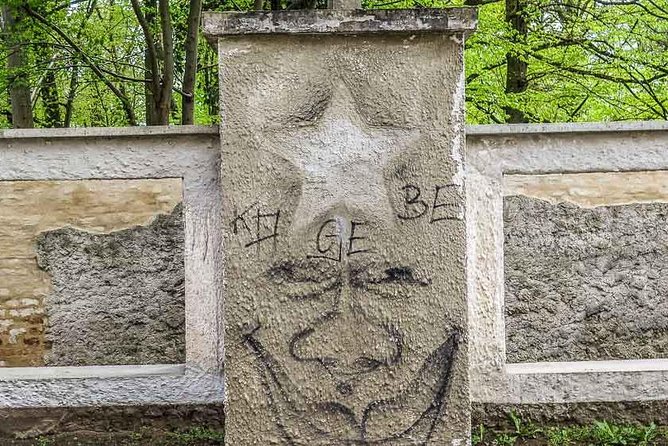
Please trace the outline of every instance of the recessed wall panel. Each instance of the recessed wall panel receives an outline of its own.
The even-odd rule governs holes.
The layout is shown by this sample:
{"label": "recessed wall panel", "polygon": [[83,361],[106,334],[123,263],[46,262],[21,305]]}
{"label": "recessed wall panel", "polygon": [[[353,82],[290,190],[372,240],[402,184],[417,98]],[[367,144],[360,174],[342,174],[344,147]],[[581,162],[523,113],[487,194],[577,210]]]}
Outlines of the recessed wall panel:
{"label": "recessed wall panel", "polygon": [[651,359],[668,357],[668,224],[668,172],[596,173],[525,176],[505,176],[504,221],[504,249],[506,344],[508,362],[576,361],[618,359]]}
{"label": "recessed wall panel", "polygon": [[185,362],[185,328],[182,194],[181,179],[155,180],[7,181],[0,183],[0,365],[8,367],[23,366],[63,366],[178,363]]}

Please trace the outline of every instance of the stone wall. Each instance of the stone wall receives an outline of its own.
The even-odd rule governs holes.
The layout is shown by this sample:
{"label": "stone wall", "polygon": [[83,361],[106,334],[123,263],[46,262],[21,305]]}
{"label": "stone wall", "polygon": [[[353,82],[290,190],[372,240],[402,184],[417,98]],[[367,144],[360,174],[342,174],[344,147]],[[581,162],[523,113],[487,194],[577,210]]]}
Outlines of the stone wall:
{"label": "stone wall", "polygon": [[517,176],[506,176],[506,194],[504,203],[505,265],[507,352],[509,362],[571,361],[617,359],[651,359],[668,357],[668,229],[666,222],[668,215],[668,174],[664,172]]}
{"label": "stone wall", "polygon": [[[72,227],[65,232],[83,239],[95,239],[133,226],[149,224],[157,215],[170,213],[181,200],[181,179],[162,180],[66,181],[14,181],[0,182],[0,201],[2,208],[0,215],[0,334],[0,366],[43,366],[53,343],[60,345],[53,332],[49,333],[50,317],[58,315],[57,304],[49,299],[66,291],[61,282],[55,290],[50,275],[39,267],[37,260],[37,240],[43,232],[42,240],[52,240],[65,227]],[[43,264],[53,271],[58,270],[56,258],[63,252],[49,252],[42,244]],[[97,287],[98,295],[111,299],[114,293],[100,292],[104,288]],[[69,361],[51,356],[50,362],[62,365]],[[72,313],[71,317],[84,321],[83,314]],[[143,254],[146,261],[152,254]],[[159,237],[171,237],[168,232]],[[181,232],[176,240],[183,240]],[[85,282],[90,287],[94,282]]]}
{"label": "stone wall", "polygon": [[[262,12],[204,16],[205,28],[218,38],[221,79],[221,181],[223,194],[224,300],[225,313],[226,445],[271,444],[464,444],[470,436],[466,285],[463,138],[463,34],[474,27],[473,9],[446,9],[442,10]],[[270,37],[252,33],[278,32]]]}
{"label": "stone wall", "polygon": [[[477,247],[469,257],[474,265],[470,315],[473,328],[469,334],[473,348],[472,394],[475,401],[487,403],[575,403],[585,401],[621,401],[668,400],[666,360],[578,363],[569,369],[578,373],[563,373],[564,364],[552,364],[540,371],[528,364],[506,364],[504,319],[509,320],[503,309],[503,186],[506,196],[521,196],[545,205],[553,211],[562,203],[575,204],[574,213],[616,206],[665,203],[668,182],[663,171],[668,168],[668,126],[649,123],[632,124],[524,126],[493,128],[471,127],[467,136],[471,200],[466,206]],[[201,191],[215,191],[218,134],[209,132],[198,138],[190,134],[166,137],[162,133],[175,131],[171,129],[150,129],[157,137],[143,140],[150,143],[135,149],[147,129],[128,131],[112,138],[106,136],[122,132],[108,129],[85,129],[53,139],[59,130],[52,130],[45,141],[20,133],[1,147],[0,173],[6,179],[103,176],[106,172],[122,178],[183,177],[191,220],[212,222],[198,234],[190,234],[190,246],[212,246],[210,235],[216,235],[217,220],[205,218],[220,200]],[[178,184],[172,201],[163,202],[158,193],[155,200],[137,193],[128,195],[113,193],[115,181],[103,183],[86,196],[102,200],[108,195],[119,198],[117,204],[94,206],[78,215],[71,191],[46,195],[50,206],[69,196],[70,204],[60,203],[74,215],[50,225],[42,224],[65,214],[54,208],[40,214],[34,195],[20,182],[0,183],[4,195],[0,195],[0,301],[8,303],[2,308],[1,353],[21,352],[26,334],[13,331],[18,344],[9,344],[10,328],[29,328],[27,316],[19,320],[19,310],[46,312],[43,299],[52,289],[51,276],[37,267],[36,237],[39,233],[73,225],[88,232],[107,233],[147,224],[158,214],[168,214],[181,199]],[[190,318],[190,357],[202,358],[202,352],[219,351],[215,342],[201,342],[214,337],[215,326],[203,324],[202,312],[214,315],[219,294],[202,292],[212,285],[190,280],[189,299],[202,305],[189,305],[189,312],[201,311]],[[187,388],[169,381],[178,391],[164,393],[161,379],[159,387],[141,386],[133,378],[119,395],[93,380],[84,380],[86,401],[110,401],[122,405],[137,398],[163,401],[166,394],[170,401],[182,401],[183,391],[193,388],[188,377]],[[80,404],[64,381],[35,383],[40,395],[25,398],[27,386],[18,388],[14,382],[5,382],[0,401],[6,407],[29,404],[37,407],[47,400],[61,405]],[[212,250],[190,250],[190,277],[211,277],[210,270],[192,264],[202,259],[212,259]],[[547,172],[572,172],[600,170],[603,174],[541,175]],[[42,315],[35,320],[40,342],[44,345]],[[43,361],[44,353],[30,346],[31,357]],[[26,239],[16,226],[33,234]],[[138,219],[125,220],[125,210]],[[201,143],[202,149],[184,149]],[[11,219],[21,222],[12,228]],[[111,218],[110,224],[98,223]]]}

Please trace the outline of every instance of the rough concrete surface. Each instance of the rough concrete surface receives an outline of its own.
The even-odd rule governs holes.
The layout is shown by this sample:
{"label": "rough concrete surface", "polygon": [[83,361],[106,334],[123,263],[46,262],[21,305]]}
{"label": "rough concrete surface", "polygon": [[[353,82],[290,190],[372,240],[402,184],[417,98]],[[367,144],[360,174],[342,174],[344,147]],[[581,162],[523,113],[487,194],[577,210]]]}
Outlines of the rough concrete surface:
{"label": "rough concrete surface", "polygon": [[226,442],[231,445],[276,444],[322,445],[345,444],[466,444],[470,432],[468,375],[463,162],[463,96],[462,35],[380,35],[370,36],[287,36],[228,38],[219,40],[223,124],[221,128],[225,263]]}
{"label": "rough concrete surface", "polygon": [[509,362],[559,361],[605,359],[659,358],[668,356],[668,277],[668,231],[665,224],[668,213],[668,203],[636,204],[583,208],[567,203],[554,204],[538,199],[520,196],[505,197],[504,210],[507,355]]}
{"label": "rough concrete surface", "polygon": [[47,366],[180,363],[185,361],[185,334],[183,232],[182,210],[179,204],[170,215],[158,216],[151,224],[106,234],[94,234],[71,228],[66,228],[42,233],[37,241],[38,263],[51,276],[53,291],[44,299],[48,320],[46,338],[52,346],[45,359]]}

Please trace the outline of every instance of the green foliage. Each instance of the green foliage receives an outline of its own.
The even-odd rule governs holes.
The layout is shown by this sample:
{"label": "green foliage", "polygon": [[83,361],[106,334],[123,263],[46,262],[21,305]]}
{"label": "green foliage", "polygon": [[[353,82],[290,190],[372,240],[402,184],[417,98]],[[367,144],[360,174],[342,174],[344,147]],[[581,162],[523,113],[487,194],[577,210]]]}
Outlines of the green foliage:
{"label": "green foliage", "polygon": [[473,428],[472,431],[472,443],[473,445],[482,444],[483,440],[485,439],[487,430],[485,426],[481,423],[477,428]]}
{"label": "green foliage", "polygon": [[[518,110],[525,121],[534,122],[593,121],[668,119],[668,0],[518,0],[519,14],[526,23],[526,33],[514,27],[507,16],[507,0],[362,0],[365,8],[416,8],[479,5],[479,29],[467,39],[466,48],[467,121],[471,123],[501,123],[509,120],[509,110]],[[131,109],[141,125],[146,108],[144,59],[146,44],[137,19],[128,0],[0,0],[0,4],[14,8],[21,16],[19,31],[1,33],[0,59],[7,60],[9,48],[18,42],[25,52],[25,66],[9,70],[0,66],[0,127],[10,127],[9,87],[21,84],[31,86],[34,119],[37,126],[124,126],[130,122],[126,108]],[[200,124],[216,123],[218,119],[217,60],[215,51],[201,38],[197,79],[195,121]],[[183,74],[189,0],[171,0],[170,9],[174,27],[176,84],[171,116],[171,124],[180,124],[180,87]],[[204,0],[203,10],[251,10],[255,0]],[[508,55],[526,65],[522,88],[515,90],[508,88]],[[324,0],[280,0],[281,8],[290,8],[305,2],[323,6]],[[71,38],[78,50],[58,34],[58,29]],[[90,65],[95,64],[108,82],[104,83]],[[31,9],[45,18],[43,23],[28,13]],[[271,0],[264,0],[263,7],[269,7]]]}
{"label": "green foliage", "polygon": [[36,441],[36,446],[49,446],[53,445],[53,442],[49,439],[45,437],[38,437]]}
{"label": "green foliage", "polygon": [[[668,446],[668,430],[652,424],[647,426],[635,425],[618,425],[604,421],[585,426],[550,427],[538,426],[531,421],[523,420],[515,414],[508,415],[513,427],[508,430],[493,430],[481,425],[474,429],[471,444],[475,446],[637,446]],[[143,428],[136,432],[109,432],[106,440],[101,440],[100,433],[93,433],[93,438],[87,438],[88,434],[84,432],[75,435],[40,437],[35,440],[34,446],[46,446],[58,444],[116,444],[126,446],[137,446],[150,444],[157,446],[211,446],[224,444],[224,431],[202,427],[195,427],[186,430],[166,431]]]}
{"label": "green foliage", "polygon": [[514,433],[517,437],[528,438],[535,438],[542,433],[542,429],[531,421],[524,421],[512,410],[509,415],[514,427]]}
{"label": "green foliage", "polygon": [[587,426],[541,427],[531,421],[523,420],[514,413],[510,413],[509,418],[514,428],[510,430],[493,430],[481,425],[474,432],[472,439],[472,446],[548,445],[553,446],[651,446],[668,445],[668,430],[652,424],[646,426],[638,425],[619,425],[603,421],[597,422]]}
{"label": "green foliage", "polygon": [[68,446],[100,445],[141,446],[151,445],[156,446],[224,446],[224,431],[202,427],[194,427],[189,429],[169,431],[146,427],[142,427],[137,432],[105,432],[83,431],[72,433],[63,433],[46,436],[41,436],[32,441],[28,440],[24,442],[20,441],[15,444],[37,446],[53,446],[57,445]]}
{"label": "green foliage", "polygon": [[506,433],[500,433],[493,439],[492,444],[494,446],[513,446],[517,443],[517,438],[515,435]]}

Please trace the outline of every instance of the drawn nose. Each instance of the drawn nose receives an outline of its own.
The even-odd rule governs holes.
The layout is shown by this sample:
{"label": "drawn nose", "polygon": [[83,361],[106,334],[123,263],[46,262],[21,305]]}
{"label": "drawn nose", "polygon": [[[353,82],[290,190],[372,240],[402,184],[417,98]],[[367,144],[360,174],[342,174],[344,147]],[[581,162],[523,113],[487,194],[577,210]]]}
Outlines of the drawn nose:
{"label": "drawn nose", "polygon": [[291,344],[291,352],[296,359],[304,361],[319,361],[337,373],[345,375],[355,375],[370,372],[382,366],[389,366],[398,362],[401,356],[401,346],[402,340],[397,330],[388,324],[374,323],[365,315],[359,301],[364,298],[363,294],[355,294],[346,283],[340,289],[331,311],[321,318],[310,327],[295,335]]}

